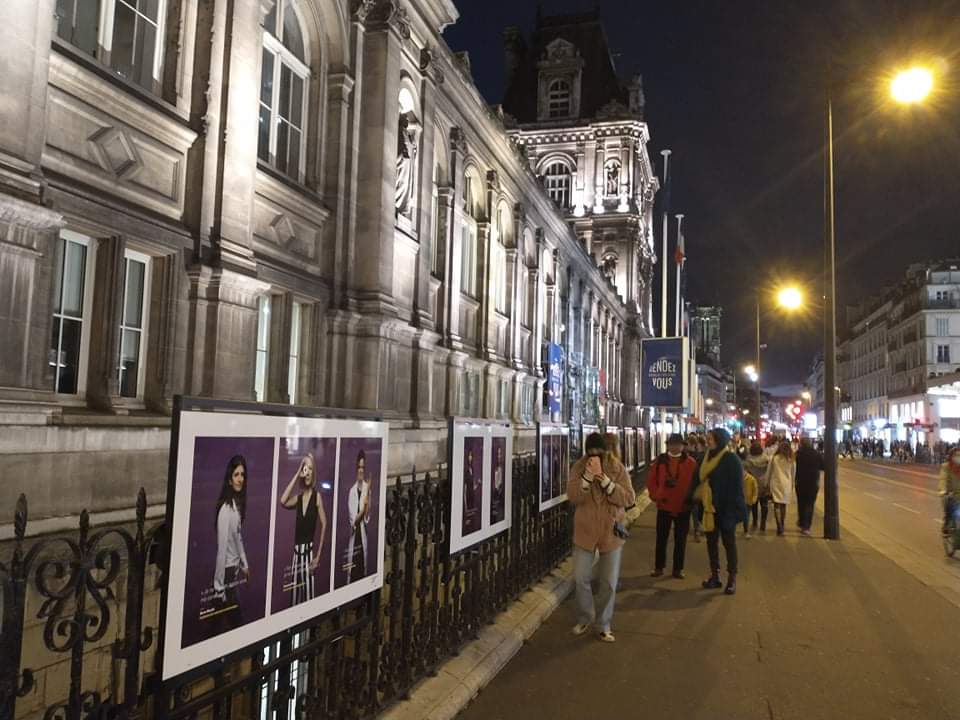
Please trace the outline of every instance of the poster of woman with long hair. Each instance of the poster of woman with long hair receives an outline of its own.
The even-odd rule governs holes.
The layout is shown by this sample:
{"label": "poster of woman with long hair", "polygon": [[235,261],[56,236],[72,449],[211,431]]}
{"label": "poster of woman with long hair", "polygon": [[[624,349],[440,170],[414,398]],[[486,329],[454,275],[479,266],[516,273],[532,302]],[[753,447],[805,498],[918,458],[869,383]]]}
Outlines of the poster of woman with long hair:
{"label": "poster of woman with long hair", "polygon": [[493,458],[492,471],[490,513],[489,523],[494,526],[505,518],[506,508],[506,488],[507,484],[506,471],[506,437],[492,437],[492,454]]}
{"label": "poster of woman with long hair", "polygon": [[379,516],[380,481],[383,446],[381,438],[342,438],[340,448],[337,511],[337,538],[334,574],[334,587],[339,588],[369,576],[377,572],[378,566],[379,540],[376,521]]}
{"label": "poster of woman with long hair", "polygon": [[330,590],[333,497],[337,439],[331,438],[286,437],[281,440],[279,451],[274,528],[274,551],[271,613],[314,599]]}
{"label": "poster of woman with long hair", "polygon": [[274,444],[273,438],[238,438],[198,437],[195,441],[192,494],[188,544],[183,647],[230,631],[263,617],[265,613],[269,514]]}
{"label": "poster of woman with long hair", "polygon": [[482,525],[483,471],[483,437],[465,437],[463,453],[463,511],[461,529],[462,535],[466,536],[480,530]]}

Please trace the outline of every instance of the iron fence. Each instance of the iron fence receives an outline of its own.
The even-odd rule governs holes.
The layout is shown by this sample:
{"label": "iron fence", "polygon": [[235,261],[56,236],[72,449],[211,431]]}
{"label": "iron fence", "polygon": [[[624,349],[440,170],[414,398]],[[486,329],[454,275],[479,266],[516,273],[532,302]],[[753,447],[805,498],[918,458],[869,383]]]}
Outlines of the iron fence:
{"label": "iron fence", "polygon": [[70,536],[27,541],[28,504],[22,495],[15,510],[15,538],[0,561],[0,719],[77,720],[119,718],[187,718],[285,720],[289,718],[367,718],[407,695],[415,684],[433,672],[524,591],[557,566],[571,549],[571,516],[565,503],[542,514],[538,510],[538,473],[534,456],[514,457],[512,529],[452,557],[449,552],[450,484],[444,469],[418,480],[415,473],[392,480],[387,492],[384,588],[253,646],[238,657],[224,658],[168,683],[161,683],[156,639],[160,636],[159,597],[165,564],[163,523],[147,528],[145,494],[141,490],[136,502],[136,521],[130,526],[91,528],[87,512],[80,513],[78,531]]}

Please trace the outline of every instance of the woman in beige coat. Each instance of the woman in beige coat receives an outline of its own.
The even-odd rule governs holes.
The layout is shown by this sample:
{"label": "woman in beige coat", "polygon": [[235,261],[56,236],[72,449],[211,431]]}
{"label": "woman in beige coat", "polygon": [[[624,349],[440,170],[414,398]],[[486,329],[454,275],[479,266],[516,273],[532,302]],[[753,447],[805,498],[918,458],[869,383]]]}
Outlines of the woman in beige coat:
{"label": "woman in beige coat", "polygon": [[793,494],[796,466],[793,450],[789,442],[784,439],[779,445],[767,468],[767,481],[774,504],[774,514],[777,526],[777,535],[781,537],[784,533],[786,506],[790,501]]}
{"label": "woman in beige coat", "polygon": [[[616,587],[619,576],[621,552],[625,540],[615,532],[615,525],[623,526],[625,508],[635,503],[635,494],[628,474],[622,463],[609,455],[602,435],[594,433],[587,437],[585,455],[572,466],[568,480],[567,497],[575,507],[573,552],[576,584],[577,622],[573,629],[574,635],[583,635],[594,622],[600,630],[600,639],[607,642],[616,641],[611,629]],[[597,586],[596,605],[592,585],[594,578]],[[599,560],[594,574],[594,557],[598,551]]]}

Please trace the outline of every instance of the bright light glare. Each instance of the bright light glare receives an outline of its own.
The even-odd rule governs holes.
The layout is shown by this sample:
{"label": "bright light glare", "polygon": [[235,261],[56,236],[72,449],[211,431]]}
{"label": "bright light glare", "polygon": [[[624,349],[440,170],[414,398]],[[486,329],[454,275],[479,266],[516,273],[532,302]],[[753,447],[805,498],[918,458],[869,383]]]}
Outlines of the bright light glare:
{"label": "bright light glare", "polygon": [[793,310],[797,309],[802,305],[803,301],[802,295],[799,289],[795,287],[787,287],[779,291],[777,298],[779,306],[789,310]]}
{"label": "bright light glare", "polygon": [[743,368],[745,374],[749,376],[755,374],[756,370],[755,366],[751,364],[752,365],[748,365]]}
{"label": "bright light glare", "polygon": [[891,82],[891,94],[898,103],[909,104],[921,102],[931,93],[933,85],[933,75],[930,70],[922,67],[914,67],[897,73]]}

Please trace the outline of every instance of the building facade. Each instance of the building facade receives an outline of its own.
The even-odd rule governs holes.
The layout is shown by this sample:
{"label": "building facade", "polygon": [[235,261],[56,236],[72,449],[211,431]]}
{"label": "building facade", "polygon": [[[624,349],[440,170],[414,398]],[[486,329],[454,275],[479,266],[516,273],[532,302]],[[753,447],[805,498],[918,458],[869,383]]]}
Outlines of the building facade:
{"label": "building facade", "polygon": [[[458,16],[451,0],[217,0],[161,0],[151,3],[14,0],[0,8],[0,38],[8,101],[0,107],[0,330],[6,341],[0,351],[0,507],[12,507],[18,493],[29,490],[33,517],[125,508],[143,485],[152,504],[165,496],[171,406],[175,395],[370,411],[391,421],[390,473],[434,466],[446,456],[446,416],[457,415],[510,419],[517,425],[517,448],[533,447],[534,423],[543,417],[543,344],[558,343],[571,360],[605,378],[601,413],[612,426],[640,422],[636,360],[649,311],[649,220],[656,184],[645,157],[646,126],[634,116],[612,118],[589,131],[603,141],[599,159],[621,158],[619,194],[598,201],[612,216],[622,206],[632,234],[607,241],[608,223],[589,243],[532,169],[530,143],[485,103],[471,80],[467,63],[447,47],[440,33]],[[582,406],[569,401],[557,421],[572,422]],[[617,250],[617,271],[603,263],[607,246]],[[567,49],[547,62],[577,64]],[[598,200],[592,192],[576,196],[583,207]]]}
{"label": "building facade", "polygon": [[721,337],[720,333],[721,327],[722,308],[717,306],[696,306],[691,308],[691,337],[696,349],[698,358],[702,358],[706,361],[710,362],[716,367],[720,367]]}
{"label": "building facade", "polygon": [[946,384],[940,378],[951,377],[960,367],[960,260],[945,260],[910,266],[903,281],[853,311],[847,338],[841,346],[841,376],[844,394],[850,396],[853,428],[860,436],[924,443],[942,440],[953,442],[960,438],[960,410],[952,381]]}

